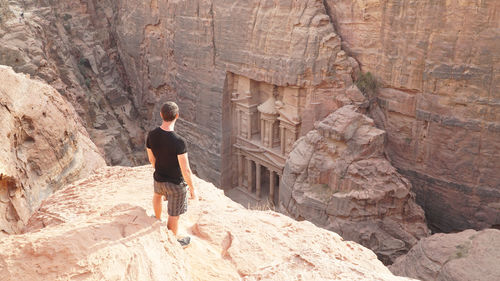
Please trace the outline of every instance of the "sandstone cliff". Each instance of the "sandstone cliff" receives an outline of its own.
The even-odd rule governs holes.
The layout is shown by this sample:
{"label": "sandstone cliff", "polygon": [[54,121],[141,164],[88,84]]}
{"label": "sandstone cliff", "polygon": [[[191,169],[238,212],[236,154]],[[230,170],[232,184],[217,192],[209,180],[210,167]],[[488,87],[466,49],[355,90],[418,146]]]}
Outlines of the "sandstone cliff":
{"label": "sandstone cliff", "polygon": [[[499,225],[499,175],[495,172],[500,168],[498,91],[499,55],[498,1],[429,1],[332,0],[282,1],[261,0],[111,1],[1,1],[0,40],[0,63],[11,65],[17,70],[41,77],[57,89],[74,104],[96,144],[105,151],[108,163],[130,165],[144,161],[144,132],[159,122],[158,107],[164,100],[177,99],[183,111],[178,128],[188,138],[197,173],[220,186],[230,187],[231,153],[228,81],[229,73],[280,86],[298,86],[306,88],[309,95],[303,121],[302,135],[338,106],[335,99],[351,86],[360,62],[363,71],[371,71],[381,83],[372,104],[372,116],[378,125],[387,131],[387,149],[392,162],[410,180],[433,228],[442,231]],[[20,12],[25,11],[25,19],[19,21]]]}
{"label": "sandstone cliff", "polygon": [[71,105],[64,100],[57,91],[42,82],[29,79],[27,75],[17,74],[10,68],[5,66],[0,66],[0,217],[0,235],[4,233],[19,233],[27,222],[33,211],[39,206],[40,202],[55,191],[68,183],[87,176],[94,170],[105,165],[104,160],[90,139]]}
{"label": "sandstone cliff", "polygon": [[135,168],[106,167],[90,177],[60,190],[44,201],[40,209],[30,219],[28,232],[21,235],[12,235],[0,240],[0,275],[3,280],[57,280],[61,279],[98,280],[308,280],[409,280],[393,276],[371,251],[355,243],[343,241],[337,234],[316,227],[308,222],[298,222],[280,214],[269,211],[251,211],[225,197],[222,192],[212,185],[196,179],[202,201],[190,202],[188,213],[182,217],[180,231],[193,236],[192,245],[183,250],[167,230],[164,222],[160,222],[148,215],[146,209],[151,214],[152,168],[144,166]]}
{"label": "sandstone cliff", "polygon": [[318,225],[337,232],[345,239],[352,240],[372,249],[384,263],[391,263],[399,256],[406,253],[419,239],[428,235],[428,231],[423,210],[415,202],[415,196],[411,191],[411,183],[397,172],[385,158],[383,153],[385,132],[375,127],[372,119],[356,111],[356,106],[348,105],[339,109],[317,124],[315,129],[297,141],[287,160],[280,186],[280,200],[282,209],[297,219],[306,219]]}
{"label": "sandstone cliff", "polygon": [[449,281],[472,280],[500,280],[500,267],[497,265],[500,260],[500,230],[492,229],[488,229],[480,231],[468,230],[459,233],[449,234],[436,234],[430,237],[420,240],[418,244],[414,246],[406,256],[397,259],[396,261],[390,268],[393,273],[423,280],[445,280]]}
{"label": "sandstone cliff", "polygon": [[373,116],[376,122],[387,131],[387,150],[392,162],[402,174],[411,180],[417,196],[417,201],[424,209],[430,225],[436,230],[447,231],[489,227],[500,224],[500,131],[500,35],[500,1],[424,1],[339,0],[325,0],[328,10],[342,40],[342,48],[359,61],[362,71],[374,73],[380,83],[376,102],[380,108],[374,110]]}

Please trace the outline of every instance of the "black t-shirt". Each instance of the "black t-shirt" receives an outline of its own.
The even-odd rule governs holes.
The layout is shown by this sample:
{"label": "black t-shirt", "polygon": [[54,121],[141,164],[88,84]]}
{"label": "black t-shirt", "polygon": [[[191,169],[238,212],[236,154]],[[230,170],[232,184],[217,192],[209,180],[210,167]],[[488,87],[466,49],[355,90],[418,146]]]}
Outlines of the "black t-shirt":
{"label": "black t-shirt", "polygon": [[186,143],[184,139],[172,131],[165,131],[159,127],[149,132],[146,142],[147,148],[151,149],[156,159],[155,166],[154,179],[159,182],[170,182],[176,184],[180,184],[183,180],[183,178],[179,164],[177,155],[183,154],[187,152]]}

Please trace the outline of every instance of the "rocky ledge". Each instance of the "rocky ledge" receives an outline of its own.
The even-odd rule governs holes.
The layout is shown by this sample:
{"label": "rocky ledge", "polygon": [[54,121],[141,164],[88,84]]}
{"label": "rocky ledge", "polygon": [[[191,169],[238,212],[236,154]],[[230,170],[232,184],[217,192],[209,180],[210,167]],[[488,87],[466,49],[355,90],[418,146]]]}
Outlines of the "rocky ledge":
{"label": "rocky ledge", "polygon": [[0,276],[6,280],[183,280],[409,280],[401,277],[395,277],[377,258],[373,252],[353,242],[344,241],[338,234],[316,227],[308,222],[299,222],[275,212],[248,210],[227,198],[213,185],[197,179],[201,200],[190,202],[188,213],[181,218],[180,232],[192,236],[192,243],[188,248],[182,249],[167,229],[164,221],[166,217],[165,208],[162,222],[150,217],[152,190],[152,169],[148,166],[134,168],[114,167],[103,168],[90,177],[63,188],[45,200],[30,219],[24,234],[5,236],[0,242]]}

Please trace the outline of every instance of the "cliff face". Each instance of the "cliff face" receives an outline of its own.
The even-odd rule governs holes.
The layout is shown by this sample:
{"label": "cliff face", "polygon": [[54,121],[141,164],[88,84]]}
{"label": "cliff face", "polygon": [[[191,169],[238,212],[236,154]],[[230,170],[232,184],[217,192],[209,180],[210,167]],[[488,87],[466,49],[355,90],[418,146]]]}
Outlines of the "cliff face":
{"label": "cliff face", "polygon": [[388,138],[387,150],[392,162],[400,172],[411,180],[417,196],[417,201],[424,209],[429,222],[435,229],[444,231],[461,230],[472,227],[481,228],[500,224],[500,173],[500,122],[500,18],[498,1],[384,1],[374,0],[340,1],[326,0],[328,10],[342,39],[342,47],[359,61],[362,70],[371,72],[379,79],[380,85],[377,94],[378,109],[374,109],[373,116],[379,125],[386,129]]}
{"label": "cliff face", "polygon": [[[90,177],[58,191],[45,201],[40,208],[30,219],[27,232],[21,235],[9,236],[0,240],[0,273],[3,280],[47,280],[68,279],[93,280],[310,280],[411,280],[393,276],[371,251],[353,242],[346,242],[337,234],[316,227],[308,222],[299,222],[272,211],[251,211],[225,197],[222,192],[212,185],[196,179],[202,201],[190,202],[188,212],[180,219],[180,232],[192,236],[191,246],[183,250],[171,233],[167,231],[165,223],[150,217],[147,212],[151,213],[152,179],[152,168],[144,166],[135,168],[107,167]],[[164,220],[167,213],[164,207]]]}
{"label": "cliff face", "polygon": [[95,146],[92,142],[77,116],[72,106],[68,103],[51,87],[40,81],[35,81],[24,75],[15,73],[10,67],[0,66],[0,143],[0,235],[4,233],[12,234],[20,232],[41,202],[55,191],[68,183],[87,176],[96,169],[105,165],[104,160]]}

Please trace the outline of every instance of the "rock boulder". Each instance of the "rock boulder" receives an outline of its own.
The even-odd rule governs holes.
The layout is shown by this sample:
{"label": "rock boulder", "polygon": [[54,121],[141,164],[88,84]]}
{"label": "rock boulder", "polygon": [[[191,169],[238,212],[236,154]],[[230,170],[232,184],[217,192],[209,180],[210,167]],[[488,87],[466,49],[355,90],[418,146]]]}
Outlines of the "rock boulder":
{"label": "rock boulder", "polygon": [[500,280],[500,269],[499,265],[500,257],[500,230],[494,229],[487,229],[482,231],[468,230],[459,233],[449,234],[436,234],[421,240],[410,250],[408,254],[397,259],[396,261],[390,268],[393,273],[398,275],[411,277],[426,281],[435,280],[457,281],[468,280]]}
{"label": "rock boulder", "polygon": [[400,255],[405,253],[421,238],[427,236],[429,232],[425,223],[424,211],[415,203],[415,195],[410,191],[411,185],[408,180],[401,176],[383,155],[385,132],[375,127],[371,119],[356,111],[356,106],[348,105],[339,109],[317,124],[315,129],[297,141],[287,160],[280,186],[280,199],[281,209],[295,218],[309,220],[320,226],[337,232],[345,239],[352,240],[372,249],[386,263],[390,263]]}

